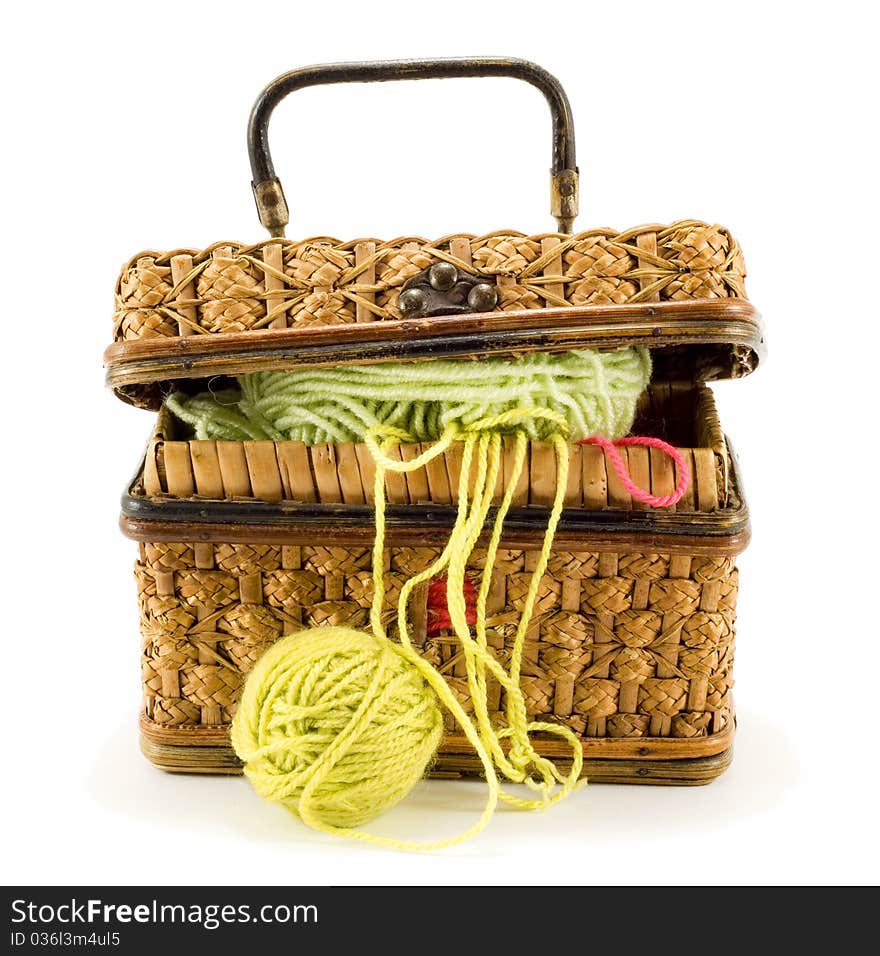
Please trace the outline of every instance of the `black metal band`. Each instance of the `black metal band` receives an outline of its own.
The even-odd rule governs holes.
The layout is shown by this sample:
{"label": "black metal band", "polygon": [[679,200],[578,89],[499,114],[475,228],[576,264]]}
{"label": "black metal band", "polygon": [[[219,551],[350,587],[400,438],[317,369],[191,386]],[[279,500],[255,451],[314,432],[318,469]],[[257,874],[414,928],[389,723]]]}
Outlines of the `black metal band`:
{"label": "black metal band", "polygon": [[552,116],[553,129],[552,174],[577,169],[573,120],[568,98],[557,79],[538,65],[522,59],[474,57],[469,58],[411,59],[377,62],[360,62],[325,64],[303,67],[282,75],[269,84],[258,97],[251,114],[248,129],[248,148],[254,183],[276,179],[268,139],[268,127],[271,114],[280,101],[292,92],[312,86],[329,84],[465,77],[508,77],[522,80],[539,89],[547,100]]}
{"label": "black metal band", "polygon": [[[360,528],[372,525],[375,517],[374,509],[368,506],[278,504],[256,501],[223,502],[192,499],[152,499],[126,492],[121,498],[122,516],[145,524],[174,522],[225,526],[272,525],[278,528],[311,526],[345,528]],[[747,533],[749,529],[748,510],[742,502],[738,507],[722,513],[677,515],[673,513],[642,511],[595,511],[583,509],[565,509],[558,526],[559,533],[641,535],[650,536],[654,547],[663,551],[663,540],[682,535],[726,538]],[[456,508],[447,505],[389,505],[386,512],[389,531],[398,528],[418,529],[427,535],[430,530],[449,530],[455,521]],[[510,509],[505,522],[505,531],[539,533],[545,529],[549,509],[535,506]]]}

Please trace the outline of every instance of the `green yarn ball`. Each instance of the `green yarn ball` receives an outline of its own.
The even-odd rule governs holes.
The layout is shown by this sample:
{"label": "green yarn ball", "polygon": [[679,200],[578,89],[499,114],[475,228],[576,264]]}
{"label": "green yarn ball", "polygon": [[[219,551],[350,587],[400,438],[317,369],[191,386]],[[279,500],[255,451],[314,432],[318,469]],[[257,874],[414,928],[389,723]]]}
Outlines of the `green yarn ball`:
{"label": "green yarn ball", "polygon": [[404,658],[388,639],[343,627],[320,627],[289,635],[272,646],[259,660],[247,680],[231,731],[232,744],[254,788],[264,797],[285,806],[311,826],[326,830],[356,828],[397,804],[424,775],[442,738],[443,721],[436,697],[413,664]]}
{"label": "green yarn ball", "polygon": [[[176,416],[193,427],[195,439],[249,440],[260,439],[301,441],[309,445],[324,442],[361,442],[369,431],[379,425],[401,428],[417,441],[437,440],[449,424],[467,426],[513,409],[546,408],[565,416],[571,441],[599,434],[615,439],[631,430],[638,398],[650,380],[651,362],[647,349],[624,348],[609,352],[582,350],[559,353],[530,353],[517,358],[485,357],[478,360],[435,360],[406,363],[383,363],[240,375],[237,388],[190,397],[179,393],[169,397],[165,404]],[[534,440],[546,440],[559,426],[538,418],[513,425]]]}

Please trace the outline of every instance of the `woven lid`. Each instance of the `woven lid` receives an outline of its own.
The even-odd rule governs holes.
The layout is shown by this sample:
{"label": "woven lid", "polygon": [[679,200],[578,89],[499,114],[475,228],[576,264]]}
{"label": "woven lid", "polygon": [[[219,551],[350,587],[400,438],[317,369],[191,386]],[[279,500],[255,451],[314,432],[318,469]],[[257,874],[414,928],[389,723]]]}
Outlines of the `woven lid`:
{"label": "woven lid", "polygon": [[[578,207],[578,173],[571,106],[563,89],[554,76],[531,62],[509,58],[458,58],[316,65],[278,76],[257,98],[247,128],[252,187],[261,221],[273,238],[250,247],[224,241],[201,251],[141,252],[124,267],[116,291],[114,341],[105,354],[108,382],[126,402],[155,408],[179,380],[315,365],[393,361],[592,348],[651,347],[656,378],[734,378],[754,369],[763,345],[757,313],[745,299],[743,261],[737,243],[724,228],[688,219],[669,226],[646,225],[620,233],[606,228],[571,234]],[[483,236],[455,235],[432,242],[418,238],[340,241],[323,237],[294,242],[283,238],[289,216],[284,191],[274,171],[267,130],[273,109],[291,92],[319,84],[486,76],[520,79],[542,92],[552,118],[551,211],[560,232],[534,236],[506,231]]]}
{"label": "woven lid", "polygon": [[745,298],[743,261],[738,244],[722,226],[683,220],[669,226],[645,225],[620,234],[608,229],[536,236],[504,231],[480,237],[458,235],[431,242],[421,239],[339,241],[323,237],[296,242],[277,238],[251,246],[221,242],[202,251],[143,252],[125,264],[117,285],[113,343],[104,354],[108,383],[125,402],[157,408],[164,394],[182,380],[297,367],[447,357],[478,358],[482,355],[591,348],[608,349],[637,345],[652,348],[656,378],[733,378],[754,370],[764,350],[759,314]]}

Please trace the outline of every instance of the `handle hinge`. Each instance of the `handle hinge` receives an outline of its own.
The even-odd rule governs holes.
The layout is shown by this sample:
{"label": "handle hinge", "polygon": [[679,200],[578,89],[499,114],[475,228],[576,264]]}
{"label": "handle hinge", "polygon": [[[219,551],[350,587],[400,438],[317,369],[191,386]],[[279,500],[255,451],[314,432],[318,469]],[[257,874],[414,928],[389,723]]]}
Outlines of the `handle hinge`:
{"label": "handle hinge", "polygon": [[551,174],[551,214],[556,219],[560,233],[571,234],[573,227],[573,223],[578,214],[579,198],[579,175],[577,169],[565,169],[555,174]]}
{"label": "handle hinge", "polygon": [[281,183],[277,177],[272,179],[252,183],[252,188],[261,224],[266,228],[272,237],[284,237],[286,227],[289,221],[289,212]]}

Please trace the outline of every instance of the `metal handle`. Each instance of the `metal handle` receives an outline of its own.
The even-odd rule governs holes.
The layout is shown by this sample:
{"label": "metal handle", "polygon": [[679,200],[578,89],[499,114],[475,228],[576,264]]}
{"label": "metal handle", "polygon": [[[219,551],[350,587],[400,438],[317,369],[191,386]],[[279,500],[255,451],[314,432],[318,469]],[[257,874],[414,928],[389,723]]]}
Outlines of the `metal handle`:
{"label": "metal handle", "polygon": [[274,236],[281,237],[289,220],[288,209],[280,181],[275,174],[268,142],[268,125],[272,112],[279,102],[291,92],[311,86],[352,82],[372,82],[459,77],[483,77],[500,76],[520,79],[538,88],[548,101],[553,121],[553,145],[551,175],[551,214],[556,218],[560,232],[570,233],[578,210],[578,172],[575,155],[575,139],[571,109],[567,96],[556,78],[536,64],[519,58],[459,58],[325,64],[301,68],[282,75],[269,84],[258,97],[251,113],[248,129],[248,148],[252,174],[252,187],[261,223]]}

